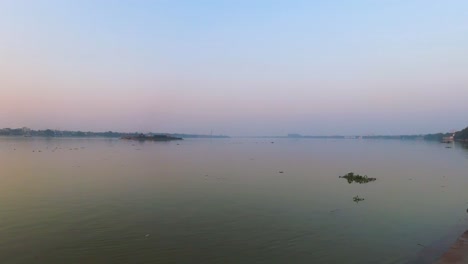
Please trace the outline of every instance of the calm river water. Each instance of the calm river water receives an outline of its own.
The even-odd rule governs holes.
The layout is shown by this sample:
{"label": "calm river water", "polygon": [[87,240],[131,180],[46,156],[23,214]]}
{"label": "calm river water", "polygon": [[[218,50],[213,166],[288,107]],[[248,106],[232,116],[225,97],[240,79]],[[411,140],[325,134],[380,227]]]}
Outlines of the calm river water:
{"label": "calm river water", "polygon": [[[66,139],[12,138],[2,137],[0,141],[0,263],[289,263],[428,263],[468,227],[468,150],[457,144],[448,145],[435,142],[383,140],[261,139],[190,139],[178,142],[137,142],[114,139]],[[352,172],[376,177],[377,181],[366,184],[350,184],[337,176]],[[356,204],[352,198],[357,195],[366,199]]]}

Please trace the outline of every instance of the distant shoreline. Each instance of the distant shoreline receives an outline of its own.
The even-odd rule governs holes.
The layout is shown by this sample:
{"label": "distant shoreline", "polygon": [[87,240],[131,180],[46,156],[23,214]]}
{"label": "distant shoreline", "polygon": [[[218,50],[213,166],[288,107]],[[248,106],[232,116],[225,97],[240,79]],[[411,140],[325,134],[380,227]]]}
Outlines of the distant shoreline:
{"label": "distant shoreline", "polygon": [[178,138],[229,138],[229,136],[223,135],[210,135],[192,134],[170,133],[157,133],[149,132],[151,133],[132,132],[128,133],[124,132],[116,132],[110,131],[104,132],[78,131],[56,130],[49,129],[41,130],[34,130],[24,127],[22,128],[14,128],[16,129],[8,128],[0,129],[0,136],[30,137],[60,138],[114,138],[133,137],[137,137],[143,134],[146,136],[166,136]]}
{"label": "distant shoreline", "polygon": [[[149,136],[167,136],[179,138],[208,138],[212,139],[221,138],[231,138],[230,136],[222,135],[214,135],[171,133],[157,133],[151,132],[147,133],[135,132],[115,132],[111,131],[103,132],[56,130],[49,129],[41,130],[35,130],[24,127],[22,128],[6,128],[0,129],[0,136],[13,136],[36,137],[48,137],[91,138],[113,138],[136,137],[142,134]],[[325,136],[323,135],[319,136],[295,134],[290,134],[282,136],[239,136],[234,138],[271,138],[302,139],[380,139],[413,140],[444,141],[445,138],[451,138],[452,141],[462,142],[464,143],[468,142],[468,128],[457,132],[451,133],[422,134],[412,135],[357,135],[351,136],[337,135]]]}

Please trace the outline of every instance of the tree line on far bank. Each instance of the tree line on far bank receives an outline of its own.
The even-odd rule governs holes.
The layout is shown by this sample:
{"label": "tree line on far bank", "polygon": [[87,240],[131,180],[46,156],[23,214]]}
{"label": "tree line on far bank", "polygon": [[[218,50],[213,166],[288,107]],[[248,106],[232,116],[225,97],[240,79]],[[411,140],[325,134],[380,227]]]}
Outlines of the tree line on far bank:
{"label": "tree line on far bank", "polygon": [[72,131],[63,131],[47,129],[43,130],[33,130],[25,128],[18,128],[14,129],[10,128],[0,129],[0,136],[23,136],[46,137],[120,137],[124,135],[123,133],[114,132],[110,131],[104,132],[94,132]]}
{"label": "tree line on far bank", "polygon": [[455,134],[455,138],[456,140],[460,140],[467,141],[468,139],[468,127],[460,131]]}
{"label": "tree line on far bank", "polygon": [[[435,140],[440,141],[445,137],[449,137],[453,135],[453,133],[437,133],[435,134],[428,134],[424,136],[424,139],[427,140]],[[455,134],[454,139],[460,141],[468,141],[468,127],[460,131],[455,132]]]}
{"label": "tree line on far bank", "polygon": [[[126,133],[109,131],[105,132],[97,132],[69,131],[53,130],[49,129],[41,130],[33,130],[25,127],[23,128],[6,128],[0,129],[0,136],[11,136],[52,137],[95,137],[116,138],[120,138],[126,136],[137,136],[141,134],[141,132],[136,132]],[[228,138],[228,136],[220,135],[205,135],[183,134],[177,134],[155,133],[148,133],[151,135],[169,135],[177,137],[188,138]]]}
{"label": "tree line on far bank", "polygon": [[[0,130],[0,136],[23,136],[46,137],[95,137],[118,138],[125,136],[141,134],[139,132],[129,133],[125,133],[109,131],[105,132],[94,132],[72,131],[64,131],[47,129],[43,130],[34,130],[26,128],[5,128]],[[418,139],[422,137],[425,140],[441,141],[445,137],[453,136],[453,133],[434,133],[436,134],[416,135],[385,136],[366,136],[362,138],[377,139]],[[186,138],[228,138],[228,136],[216,135],[203,135],[181,134],[169,134],[174,136]],[[462,141],[468,141],[468,127],[455,133],[455,140]]]}

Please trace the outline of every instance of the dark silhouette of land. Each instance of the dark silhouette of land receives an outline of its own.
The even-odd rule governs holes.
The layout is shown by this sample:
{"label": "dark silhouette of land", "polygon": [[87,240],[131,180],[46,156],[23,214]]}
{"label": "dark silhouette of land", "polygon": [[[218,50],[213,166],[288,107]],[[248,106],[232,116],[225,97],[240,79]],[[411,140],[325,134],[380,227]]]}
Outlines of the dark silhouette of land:
{"label": "dark silhouette of land", "polygon": [[[143,134],[139,132],[126,133],[124,132],[115,132],[111,131],[103,132],[95,132],[87,131],[89,132],[77,131],[68,131],[47,129],[43,130],[35,130],[24,127],[22,128],[8,128],[0,129],[0,136],[13,136],[36,137],[95,137],[114,138],[118,138],[129,137],[134,138],[138,137]],[[159,138],[169,137],[178,138],[229,138],[228,136],[222,135],[205,135],[189,134],[167,133],[145,133],[144,136]]]}
{"label": "dark silhouette of land", "polygon": [[373,135],[351,136],[343,136],[339,135],[329,136],[312,136],[296,134],[289,134],[285,136],[274,137],[276,138],[319,138],[342,139],[358,139],[356,138],[363,139],[388,139],[411,140],[417,140],[419,139],[435,141],[442,141],[446,138],[453,136],[453,139],[456,141],[468,142],[468,127],[463,130],[451,133],[446,132],[446,133],[425,134],[415,135]]}
{"label": "dark silhouette of land", "polygon": [[136,136],[126,136],[121,138],[124,139],[129,140],[148,141],[165,141],[182,140],[183,138],[166,135],[148,135],[140,134]]}
{"label": "dark silhouette of land", "polygon": [[[442,141],[446,138],[453,136],[454,141],[468,142],[468,127],[463,130],[451,133],[446,132],[446,133],[422,134],[416,135],[365,135],[351,136],[333,135],[329,136],[321,135],[316,136],[312,135],[290,134],[283,136],[258,136],[253,138],[288,138],[305,139],[309,138],[324,139],[388,139],[411,140],[421,140]],[[130,133],[109,131],[105,132],[92,132],[57,130],[48,129],[42,130],[35,130],[24,127],[22,128],[6,128],[0,129],[0,136],[14,136],[37,137],[99,137],[112,138],[137,137],[141,135],[141,132],[134,132]],[[151,133],[143,134],[149,136],[168,136],[178,138],[230,138],[229,136],[223,135],[204,135],[192,134],[170,133]]]}

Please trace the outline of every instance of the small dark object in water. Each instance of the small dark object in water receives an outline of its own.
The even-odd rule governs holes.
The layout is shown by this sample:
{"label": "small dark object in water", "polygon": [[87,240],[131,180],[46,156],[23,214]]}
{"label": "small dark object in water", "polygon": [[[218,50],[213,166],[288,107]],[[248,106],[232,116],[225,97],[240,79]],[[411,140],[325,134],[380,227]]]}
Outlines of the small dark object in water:
{"label": "small dark object in water", "polygon": [[274,144],[274,142],[271,142],[271,144]]}
{"label": "small dark object in water", "polygon": [[366,175],[363,176],[358,174],[355,174],[352,172],[349,173],[343,176],[339,176],[339,178],[343,178],[347,179],[348,183],[351,184],[352,182],[356,182],[360,184],[371,182],[376,180],[376,178],[371,178]]}
{"label": "small dark object in water", "polygon": [[353,201],[357,203],[361,202],[359,201],[364,201],[365,199],[358,196],[354,196],[356,197],[353,197]]}
{"label": "small dark object in water", "polygon": [[466,211],[467,211],[468,214],[468,207]]}
{"label": "small dark object in water", "polygon": [[446,146],[446,148],[452,148],[450,146]]}
{"label": "small dark object in water", "polygon": [[285,173],[283,171],[279,171],[279,173]]}

